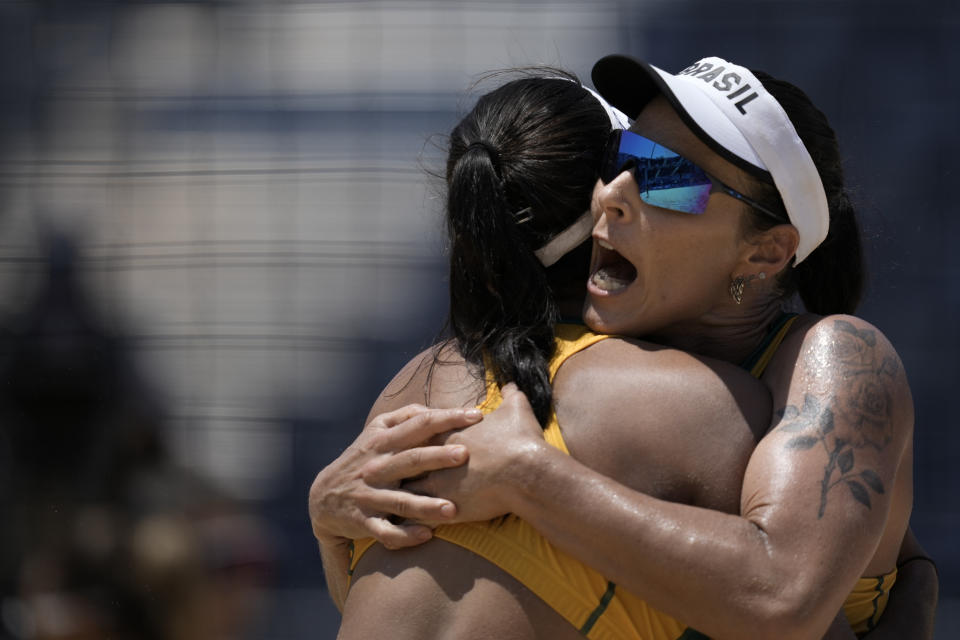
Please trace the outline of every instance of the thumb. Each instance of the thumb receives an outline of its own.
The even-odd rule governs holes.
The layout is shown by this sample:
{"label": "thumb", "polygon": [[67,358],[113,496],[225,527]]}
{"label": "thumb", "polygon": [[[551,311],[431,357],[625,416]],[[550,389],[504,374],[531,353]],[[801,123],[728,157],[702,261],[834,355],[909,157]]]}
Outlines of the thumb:
{"label": "thumb", "polygon": [[515,383],[510,382],[501,389],[501,393],[504,403],[509,403],[520,406],[527,404],[529,404],[526,396]]}

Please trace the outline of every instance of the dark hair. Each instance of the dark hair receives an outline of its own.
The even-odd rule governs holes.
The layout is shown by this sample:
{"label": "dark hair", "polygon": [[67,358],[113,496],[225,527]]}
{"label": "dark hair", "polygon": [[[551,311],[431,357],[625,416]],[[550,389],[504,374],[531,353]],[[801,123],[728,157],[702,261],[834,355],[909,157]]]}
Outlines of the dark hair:
{"label": "dark hair", "polygon": [[[784,109],[814,162],[823,184],[829,206],[829,229],[825,240],[799,265],[789,267],[778,277],[784,298],[797,292],[808,311],[823,315],[854,312],[862,296],[865,276],[860,233],[855,211],[845,187],[843,170],[837,138],[825,115],[813,105],[808,96],[795,86],[761,71],[752,71]],[[761,204],[775,210],[783,210],[783,204],[774,186],[757,182],[756,197]],[[758,212],[751,210],[750,224],[756,230],[765,230],[777,224]]]}
{"label": "dark hair", "polygon": [[[489,368],[499,385],[513,381],[528,397],[541,424],[545,423],[553,404],[547,365],[554,350],[554,327],[559,316],[551,272],[570,271],[567,259],[546,270],[533,252],[589,209],[592,189],[597,179],[599,158],[612,125],[600,103],[570,74],[553,69],[530,72],[482,96],[468,115],[452,130],[446,169],[447,197],[446,221],[450,245],[450,307],[448,325],[460,351],[467,362]],[[577,260],[580,276],[586,279],[586,265],[581,251]]]}

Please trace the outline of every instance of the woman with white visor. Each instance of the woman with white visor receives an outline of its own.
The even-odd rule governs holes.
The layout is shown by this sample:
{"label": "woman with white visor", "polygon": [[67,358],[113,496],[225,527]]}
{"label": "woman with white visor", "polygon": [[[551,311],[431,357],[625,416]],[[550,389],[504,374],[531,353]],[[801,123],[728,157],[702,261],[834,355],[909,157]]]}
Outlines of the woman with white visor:
{"label": "woman with white visor", "polygon": [[[877,622],[892,582],[911,506],[912,402],[900,360],[879,330],[847,313],[854,309],[862,283],[856,223],[845,193],[835,137],[826,120],[795,87],[716,58],[703,59],[675,76],[618,55],[600,61],[593,72],[597,89],[616,106],[637,119],[628,132],[613,134],[594,199],[595,247],[584,320],[597,332],[634,335],[747,367],[765,384],[774,401],[773,423],[747,464],[738,517],[658,500],[611,481],[544,443],[537,421],[518,394],[507,394],[502,410],[453,437],[471,452],[466,473],[438,472],[412,486],[455,501],[458,521],[483,519],[511,512],[528,522],[552,544],[598,570],[613,586],[609,602],[622,588],[713,637],[818,637],[827,627],[855,582],[864,595],[861,633]],[[785,302],[797,291],[809,313],[789,314]]]}

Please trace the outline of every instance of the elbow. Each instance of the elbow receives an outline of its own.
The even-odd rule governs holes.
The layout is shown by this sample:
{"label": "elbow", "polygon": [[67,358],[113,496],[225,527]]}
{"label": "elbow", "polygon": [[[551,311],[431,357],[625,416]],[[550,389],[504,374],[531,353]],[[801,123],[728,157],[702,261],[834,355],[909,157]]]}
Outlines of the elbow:
{"label": "elbow", "polygon": [[844,592],[833,585],[843,583],[835,573],[818,568],[820,563],[803,560],[804,554],[798,554],[793,547],[773,544],[761,522],[754,522],[767,552],[754,553],[744,565],[745,590],[746,618],[750,620],[751,628],[742,637],[783,640],[805,640],[822,638],[836,618],[843,602]]}

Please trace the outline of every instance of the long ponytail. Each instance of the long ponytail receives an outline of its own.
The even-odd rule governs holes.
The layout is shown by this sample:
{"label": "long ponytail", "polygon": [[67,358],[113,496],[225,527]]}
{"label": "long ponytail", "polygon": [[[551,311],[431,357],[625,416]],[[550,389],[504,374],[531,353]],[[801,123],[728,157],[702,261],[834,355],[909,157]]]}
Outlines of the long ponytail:
{"label": "long ponytail", "polygon": [[447,167],[447,227],[450,246],[450,331],[466,361],[487,367],[500,385],[513,381],[527,395],[540,422],[545,424],[553,404],[547,364],[554,351],[554,328],[559,315],[548,273],[533,252],[587,210],[597,174],[598,159],[611,123],[598,101],[577,83],[551,69],[549,77],[528,77],[512,81],[482,97],[474,108],[452,132]]}

